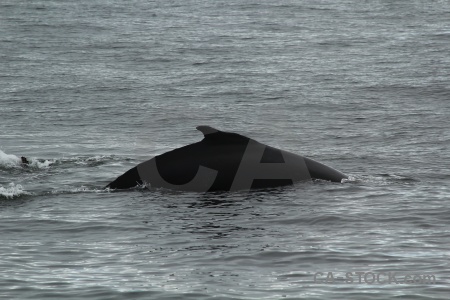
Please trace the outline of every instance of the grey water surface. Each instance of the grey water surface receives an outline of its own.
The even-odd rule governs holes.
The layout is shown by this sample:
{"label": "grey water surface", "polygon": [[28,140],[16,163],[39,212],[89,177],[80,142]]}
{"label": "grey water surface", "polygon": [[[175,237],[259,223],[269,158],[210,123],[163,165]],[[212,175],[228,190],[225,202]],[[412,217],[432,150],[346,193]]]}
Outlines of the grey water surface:
{"label": "grey water surface", "polygon": [[[0,299],[449,299],[450,291],[450,118],[450,1],[297,1],[115,0],[45,1],[1,0],[0,5]],[[126,191],[102,190],[106,184],[130,168],[153,156],[201,140],[198,124],[245,135],[272,146],[313,158],[350,175],[343,183],[316,182],[247,193],[186,193],[138,188]],[[20,165],[20,156],[29,157],[30,166]]]}

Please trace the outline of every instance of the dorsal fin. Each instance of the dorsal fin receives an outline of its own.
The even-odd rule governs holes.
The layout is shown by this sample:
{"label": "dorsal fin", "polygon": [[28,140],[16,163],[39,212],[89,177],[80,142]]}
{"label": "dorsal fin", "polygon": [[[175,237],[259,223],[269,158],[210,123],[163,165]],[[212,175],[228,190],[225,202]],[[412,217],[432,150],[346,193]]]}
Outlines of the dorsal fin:
{"label": "dorsal fin", "polygon": [[220,132],[220,131],[216,129],[209,126],[201,125],[202,126],[197,126],[196,129],[203,133],[205,137],[210,134]]}
{"label": "dorsal fin", "polygon": [[209,126],[202,125],[195,128],[200,131],[204,134],[204,140],[202,140],[206,142],[219,143],[247,143],[249,139],[249,138],[246,137],[235,133],[221,131]]}

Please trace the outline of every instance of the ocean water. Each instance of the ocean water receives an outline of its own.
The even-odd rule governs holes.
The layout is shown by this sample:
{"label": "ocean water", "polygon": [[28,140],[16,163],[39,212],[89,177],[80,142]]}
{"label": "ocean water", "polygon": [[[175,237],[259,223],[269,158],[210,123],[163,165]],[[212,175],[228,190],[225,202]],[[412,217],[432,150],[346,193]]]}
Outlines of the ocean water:
{"label": "ocean water", "polygon": [[[1,0],[0,9],[0,299],[447,299],[450,294],[450,120],[450,1],[238,1],[174,0],[170,1],[118,0],[43,1]],[[140,188],[124,191],[102,190],[105,185],[130,168],[152,156],[201,140],[197,125],[209,125],[225,131],[238,132],[267,144],[315,159],[352,176],[343,183],[315,182],[247,193],[186,193]],[[27,156],[31,163],[27,167],[20,165],[20,156]]]}

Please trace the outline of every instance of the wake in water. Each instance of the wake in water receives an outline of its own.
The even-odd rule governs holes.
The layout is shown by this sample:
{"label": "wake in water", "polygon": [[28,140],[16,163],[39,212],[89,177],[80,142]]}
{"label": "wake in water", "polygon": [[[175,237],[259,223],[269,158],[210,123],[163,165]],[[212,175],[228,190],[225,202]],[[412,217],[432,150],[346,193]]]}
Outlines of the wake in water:
{"label": "wake in water", "polygon": [[[0,199],[15,199],[31,195],[35,196],[65,194],[110,192],[98,186],[83,183],[79,181],[80,177],[87,178],[92,174],[92,168],[97,168],[112,161],[121,162],[130,160],[131,159],[104,155],[67,157],[52,159],[39,159],[31,157],[20,157],[12,154],[8,154],[0,150],[0,174],[5,176],[0,176]],[[61,186],[60,174],[64,174],[64,182]],[[73,179],[70,184],[70,175]],[[41,182],[41,184],[36,184],[36,182]]]}
{"label": "wake in water", "polygon": [[90,167],[104,164],[112,160],[123,160],[127,161],[132,159],[127,158],[123,159],[110,155],[111,156],[106,155],[86,156],[65,157],[57,159],[39,159],[31,157],[20,157],[11,154],[7,154],[0,150],[0,169],[27,169],[44,170],[48,169],[52,166],[66,167],[81,166],[86,166]]}

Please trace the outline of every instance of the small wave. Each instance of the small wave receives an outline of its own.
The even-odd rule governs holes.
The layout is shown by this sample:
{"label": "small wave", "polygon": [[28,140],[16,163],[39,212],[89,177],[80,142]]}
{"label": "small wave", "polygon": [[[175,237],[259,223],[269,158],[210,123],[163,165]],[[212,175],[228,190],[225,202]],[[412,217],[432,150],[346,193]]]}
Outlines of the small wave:
{"label": "small wave", "polygon": [[414,178],[402,175],[392,174],[381,174],[379,175],[385,178],[390,181],[401,182],[418,182],[419,180]]}
{"label": "small wave", "polygon": [[114,159],[114,157],[109,155],[97,155],[95,156],[85,157],[81,156],[75,157],[71,159],[68,160],[73,162],[78,165],[95,166],[100,165],[106,163],[106,162]]}
{"label": "small wave", "polygon": [[28,192],[23,189],[22,185],[18,184],[11,183],[6,187],[0,186],[0,199],[2,198],[11,199],[19,197],[23,195],[30,195],[32,194]]}

